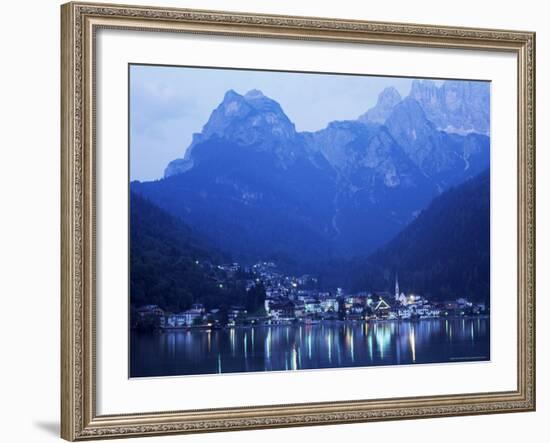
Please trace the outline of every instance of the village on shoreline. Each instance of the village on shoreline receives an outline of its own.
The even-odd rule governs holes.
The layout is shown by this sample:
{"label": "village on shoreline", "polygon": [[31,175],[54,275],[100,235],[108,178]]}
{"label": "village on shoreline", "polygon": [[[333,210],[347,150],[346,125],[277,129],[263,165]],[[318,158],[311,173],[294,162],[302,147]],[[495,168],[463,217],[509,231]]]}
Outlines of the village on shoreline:
{"label": "village on shoreline", "polygon": [[[195,303],[188,309],[178,313],[169,312],[154,304],[145,305],[137,308],[131,327],[138,330],[161,330],[210,329],[301,324],[310,325],[327,321],[341,322],[416,321],[426,319],[481,316],[489,316],[489,310],[485,303],[471,301],[462,295],[453,300],[431,301],[422,295],[400,291],[398,276],[395,276],[395,287],[393,293],[386,291],[366,291],[349,294],[338,288],[333,292],[314,289],[318,280],[312,275],[289,276],[279,271],[274,262],[260,262],[246,269],[247,275],[253,276],[244,282],[247,292],[261,285],[265,291],[263,306],[255,312],[248,312],[245,306],[233,305],[207,309],[202,303]],[[217,265],[218,270],[231,277],[244,269],[237,263]]]}

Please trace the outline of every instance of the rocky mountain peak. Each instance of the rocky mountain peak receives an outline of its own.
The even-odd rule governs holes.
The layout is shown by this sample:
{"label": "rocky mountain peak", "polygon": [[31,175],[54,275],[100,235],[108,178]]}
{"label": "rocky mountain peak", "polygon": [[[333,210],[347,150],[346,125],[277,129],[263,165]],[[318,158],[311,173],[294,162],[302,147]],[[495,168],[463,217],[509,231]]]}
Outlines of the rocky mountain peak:
{"label": "rocky mountain peak", "polygon": [[412,133],[421,130],[432,131],[434,128],[432,123],[428,120],[422,107],[418,101],[411,97],[407,97],[394,107],[386,120],[385,124],[394,136],[400,132],[407,133],[409,137],[416,139],[418,134]]}
{"label": "rocky mountain peak", "polygon": [[415,80],[412,84],[410,96],[419,102],[429,120],[435,124],[437,128],[448,133],[455,133],[463,135],[470,133],[489,134],[490,118],[489,112],[490,90],[490,83],[479,81],[464,81],[448,80],[443,82],[438,86],[433,80]]}
{"label": "rocky mountain peak", "polygon": [[227,125],[232,118],[237,118],[246,116],[251,111],[251,107],[246,102],[243,96],[231,89],[225,93],[223,100],[213,113],[211,115],[209,120],[203,129],[203,133],[207,130],[212,130],[214,126],[222,127]]}
{"label": "rocky mountain peak", "polygon": [[409,97],[413,98],[421,103],[430,103],[428,102],[436,103],[438,99],[438,88],[436,83],[432,80],[425,80],[413,80],[411,87],[411,91]]}
{"label": "rocky mountain peak", "polygon": [[247,99],[253,100],[254,99],[259,99],[266,98],[262,91],[257,89],[252,89],[247,92],[244,97]]}
{"label": "rocky mountain peak", "polygon": [[358,118],[359,121],[364,122],[370,122],[383,124],[395,106],[402,101],[402,97],[395,87],[387,87],[379,94],[376,105]]}
{"label": "rocky mountain peak", "polygon": [[225,102],[230,101],[237,99],[237,100],[242,98],[242,96],[232,89],[230,89],[225,93],[223,101]]}
{"label": "rocky mountain peak", "polygon": [[399,103],[402,99],[400,94],[395,87],[387,87],[378,95],[377,105],[387,107],[392,107]]}
{"label": "rocky mountain peak", "polygon": [[[447,80],[442,82],[426,79],[413,80],[408,98],[416,101],[420,106],[427,119],[434,124],[437,129],[452,134],[466,135],[472,133],[489,135],[490,123],[489,107],[490,95],[490,82],[476,81],[465,81]],[[384,124],[398,104],[404,101],[396,89],[392,87],[383,90],[380,94],[376,105],[358,118],[362,123],[371,122]]]}
{"label": "rocky mountain peak", "polygon": [[[364,120],[335,121],[319,131],[298,133],[278,102],[255,88],[243,94],[228,90],[200,132],[196,134],[183,159],[173,160],[164,173],[169,179],[134,186],[146,196],[178,217],[189,220],[190,225],[208,228],[207,236],[218,239],[220,248],[248,256],[269,251],[289,257],[301,257],[308,260],[321,256],[364,254],[379,246],[412,220],[436,195],[489,167],[489,139],[486,135],[451,133],[441,129],[452,123],[474,125],[488,108],[483,99],[489,86],[480,82],[462,84],[414,81],[409,96],[402,98],[396,88],[387,88],[380,93],[376,105],[364,115]],[[250,220],[258,220],[258,231]]]}
{"label": "rocky mountain peak", "polygon": [[260,90],[253,89],[242,95],[231,89],[226,92],[222,101],[212,113],[200,133],[193,134],[192,142],[186,151],[184,159],[176,159],[169,164],[165,171],[165,177],[184,172],[190,169],[194,163],[193,154],[196,147],[201,144],[214,138],[229,141],[234,144],[245,147],[252,146],[259,150],[270,151],[276,151],[279,157],[294,156],[297,149],[295,141],[297,136],[294,124],[290,120],[284,112],[279,103],[263,94]]}

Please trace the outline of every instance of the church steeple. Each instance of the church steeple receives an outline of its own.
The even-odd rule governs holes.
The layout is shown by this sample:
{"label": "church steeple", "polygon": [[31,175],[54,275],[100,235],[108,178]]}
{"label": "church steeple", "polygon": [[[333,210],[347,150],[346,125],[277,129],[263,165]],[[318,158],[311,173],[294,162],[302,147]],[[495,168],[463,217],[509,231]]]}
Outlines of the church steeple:
{"label": "church steeple", "polygon": [[395,286],[395,300],[397,301],[399,298],[399,290],[398,275],[396,271]]}

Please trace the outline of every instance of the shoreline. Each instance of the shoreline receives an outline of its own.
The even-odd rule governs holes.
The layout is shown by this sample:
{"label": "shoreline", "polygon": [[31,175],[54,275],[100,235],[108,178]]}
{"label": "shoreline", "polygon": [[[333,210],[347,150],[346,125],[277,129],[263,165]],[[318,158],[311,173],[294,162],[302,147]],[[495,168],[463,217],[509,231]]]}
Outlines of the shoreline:
{"label": "shoreline", "polygon": [[368,324],[404,322],[413,323],[429,320],[440,320],[479,319],[490,319],[490,314],[438,317],[430,317],[414,319],[407,318],[381,319],[355,320],[317,320],[313,323],[297,321],[292,321],[280,323],[266,324],[256,324],[212,327],[207,325],[192,326],[174,327],[157,328],[150,331],[140,331],[136,328],[130,328],[130,330],[140,333],[160,332],[195,331],[208,331],[223,330],[242,329],[265,328],[279,327],[298,326],[317,326],[325,324],[360,324],[364,323]]}

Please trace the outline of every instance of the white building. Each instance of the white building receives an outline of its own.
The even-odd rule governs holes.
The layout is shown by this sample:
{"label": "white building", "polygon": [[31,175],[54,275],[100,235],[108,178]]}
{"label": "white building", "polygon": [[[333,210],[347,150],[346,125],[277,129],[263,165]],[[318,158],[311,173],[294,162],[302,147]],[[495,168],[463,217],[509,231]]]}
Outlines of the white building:
{"label": "white building", "polygon": [[304,309],[307,314],[318,314],[322,312],[322,309],[321,304],[318,300],[311,298],[307,298],[309,299],[304,300]]}
{"label": "white building", "polygon": [[202,320],[204,313],[204,309],[190,309],[180,314],[184,319],[187,326],[190,326],[194,324],[197,319],[201,319]]}
{"label": "white building", "polygon": [[338,312],[339,308],[339,304],[337,299],[335,298],[326,298],[320,302],[321,307],[322,311],[327,312]]}
{"label": "white building", "polygon": [[161,322],[161,326],[167,328],[174,328],[187,326],[186,317],[184,313],[181,313],[177,314],[168,314],[164,316],[164,320],[165,321]]}

